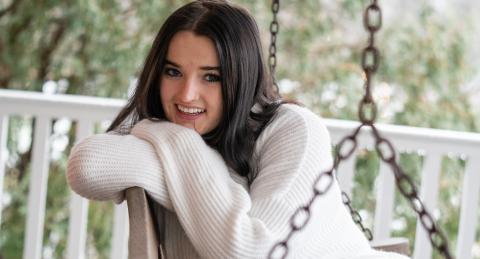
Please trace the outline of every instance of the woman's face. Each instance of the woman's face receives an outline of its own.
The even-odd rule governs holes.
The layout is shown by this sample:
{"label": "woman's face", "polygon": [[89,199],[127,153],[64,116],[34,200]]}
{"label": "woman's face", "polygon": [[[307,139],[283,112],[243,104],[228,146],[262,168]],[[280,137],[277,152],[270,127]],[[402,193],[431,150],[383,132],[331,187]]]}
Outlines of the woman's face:
{"label": "woman's face", "polygon": [[220,67],[215,46],[213,42],[207,37],[203,36],[198,36],[189,31],[180,31],[174,35],[170,42],[166,59],[165,67],[162,72],[160,84],[161,102],[167,118],[171,122],[196,130],[200,134],[204,134],[209,132],[216,128],[222,118],[223,111]]}

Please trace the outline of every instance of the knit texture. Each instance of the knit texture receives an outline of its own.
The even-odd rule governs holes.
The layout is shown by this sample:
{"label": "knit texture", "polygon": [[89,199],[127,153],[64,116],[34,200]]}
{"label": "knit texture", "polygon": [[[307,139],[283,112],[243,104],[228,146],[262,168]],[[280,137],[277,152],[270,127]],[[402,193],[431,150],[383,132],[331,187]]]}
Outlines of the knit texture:
{"label": "knit texture", "polygon": [[[139,186],[145,189],[151,197],[165,208],[165,253],[167,258],[266,258],[272,246],[287,235],[290,228],[290,218],[297,208],[307,203],[313,194],[312,185],[317,175],[331,167],[332,163],[330,137],[321,119],[307,109],[295,105],[285,104],[279,108],[271,123],[266,127],[255,143],[254,162],[259,174],[249,189],[244,178],[238,176],[230,169],[217,151],[209,147],[196,131],[168,122],[141,121],[133,128],[130,135],[98,134],[85,139],[72,148],[67,169],[67,180],[73,190],[86,198],[97,200],[112,200],[118,203],[124,200],[124,190],[133,186]],[[304,230],[293,236],[289,244],[289,258],[382,258],[405,259],[406,257],[396,254],[376,251],[370,248],[369,243],[354,223],[342,202],[339,185],[335,182],[327,194],[318,198],[312,208],[310,221]]]}

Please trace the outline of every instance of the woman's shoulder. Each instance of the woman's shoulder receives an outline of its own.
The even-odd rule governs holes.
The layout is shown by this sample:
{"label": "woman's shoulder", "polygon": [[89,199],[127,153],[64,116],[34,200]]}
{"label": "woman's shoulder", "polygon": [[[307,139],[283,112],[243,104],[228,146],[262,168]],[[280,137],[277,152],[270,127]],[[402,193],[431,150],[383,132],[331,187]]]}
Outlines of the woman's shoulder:
{"label": "woman's shoulder", "polygon": [[302,142],[308,141],[312,139],[320,139],[322,143],[329,143],[330,139],[329,134],[322,117],[316,114],[309,109],[303,106],[290,103],[279,105],[276,113],[260,135],[257,141],[261,143],[267,142],[271,139],[280,139],[284,140],[294,138]]}
{"label": "woman's shoulder", "polygon": [[[304,189],[303,183],[312,181],[319,171],[326,169],[331,165],[331,144],[328,132],[320,116],[317,115],[305,107],[293,104],[282,104],[277,110],[270,123],[261,134],[257,140],[254,156],[258,174],[251,187],[251,195],[257,197],[270,197],[274,192],[279,198],[289,192],[293,186]],[[295,197],[303,197],[303,194],[298,193]]]}
{"label": "woman's shoulder", "polygon": [[303,106],[296,104],[291,103],[287,103],[279,106],[276,113],[272,119],[268,127],[270,127],[277,130],[282,129],[290,131],[294,130],[299,132],[299,133],[303,131],[308,132],[327,132],[327,130],[323,118],[309,109]]}
{"label": "woman's shoulder", "polygon": [[280,116],[285,117],[289,116],[296,117],[300,117],[304,119],[307,118],[311,119],[314,118],[321,119],[321,117],[313,112],[311,110],[304,106],[299,104],[291,103],[285,103],[281,105],[280,105],[277,111],[277,115]]}

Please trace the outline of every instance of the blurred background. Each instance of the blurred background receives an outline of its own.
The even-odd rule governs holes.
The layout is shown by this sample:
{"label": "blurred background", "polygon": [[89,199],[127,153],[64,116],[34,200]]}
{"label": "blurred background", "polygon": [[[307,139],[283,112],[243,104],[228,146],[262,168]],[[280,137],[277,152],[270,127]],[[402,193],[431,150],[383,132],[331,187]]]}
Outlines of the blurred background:
{"label": "blurred background", "polygon": [[[100,1],[50,0],[0,0],[0,88],[42,92],[46,94],[63,94],[97,96],[126,99],[134,88],[144,59],[161,24],[172,11],[188,1],[172,0],[104,0]],[[455,1],[438,0],[432,1],[391,0],[379,2],[383,12],[383,26],[376,38],[382,57],[378,74],[375,78],[373,93],[379,107],[378,121],[384,123],[475,132],[480,132],[480,1],[459,0]],[[367,35],[362,24],[362,9],[368,4],[367,0],[298,0],[280,1],[277,76],[281,92],[284,96],[298,100],[323,117],[355,120],[357,115],[357,104],[362,96],[363,84],[360,55],[366,44]],[[27,116],[12,116],[9,123],[8,154],[1,205],[2,213],[0,232],[0,259],[22,258],[32,142],[32,118]],[[72,146],[73,124],[71,120],[58,118],[53,123],[45,225],[42,253],[44,258],[64,258],[65,254],[68,225],[69,191],[64,174],[67,157]],[[457,235],[462,176],[466,161],[460,157],[446,157],[442,160],[439,207],[434,213],[450,239],[450,248],[454,250]],[[372,224],[372,211],[375,206],[375,197],[373,193],[379,160],[375,153],[364,150],[357,160],[356,184],[352,197],[354,206],[359,209],[368,226]],[[91,202],[88,217],[87,258],[109,258],[113,203]],[[416,218],[404,199],[397,194],[398,204],[395,208],[392,228],[394,235],[408,237],[413,246]],[[270,1],[238,0],[232,1],[246,7],[256,18],[262,33],[263,42],[266,51],[271,37],[268,31],[271,18]],[[401,155],[400,163],[416,181],[420,181],[421,155],[416,153]],[[480,259],[480,237],[478,232],[472,255]],[[104,130],[107,125],[99,125],[96,132]]]}

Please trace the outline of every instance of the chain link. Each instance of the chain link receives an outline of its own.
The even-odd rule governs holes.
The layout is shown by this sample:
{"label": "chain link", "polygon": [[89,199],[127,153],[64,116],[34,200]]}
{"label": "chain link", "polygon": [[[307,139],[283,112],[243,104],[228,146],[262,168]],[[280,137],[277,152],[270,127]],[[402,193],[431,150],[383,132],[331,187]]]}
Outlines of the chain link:
{"label": "chain link", "polygon": [[[268,255],[268,259],[275,258],[280,258],[285,259],[289,252],[289,248],[288,243],[292,236],[297,232],[304,228],[307,224],[310,219],[310,209],[317,197],[325,194],[330,188],[333,184],[334,180],[333,167],[331,170],[320,174],[315,181],[313,187],[313,191],[314,195],[306,205],[298,208],[290,218],[290,231],[285,240],[277,243],[273,246]],[[303,219],[298,219],[303,216]]]}
{"label": "chain link", "polygon": [[359,111],[358,115],[361,122],[365,125],[371,125],[375,122],[377,113],[377,107],[375,103],[371,97],[367,96],[365,96],[360,102],[359,107]]}
{"label": "chain link", "polygon": [[[338,168],[339,163],[344,160],[348,159],[353,153],[356,149],[358,144],[357,139],[358,134],[363,126],[363,124],[359,125],[354,131],[352,135],[348,135],[341,140],[337,146],[336,153],[336,162],[334,165],[335,168]],[[342,191],[342,199],[343,203],[348,209],[354,222],[357,224],[369,241],[373,240],[373,236],[371,230],[364,226],[362,218],[358,211],[353,208],[352,204],[350,199],[346,193]],[[343,148],[347,143],[350,143],[350,149]],[[345,152],[346,149],[349,152]]]}
{"label": "chain link", "polygon": [[371,230],[363,225],[363,220],[361,216],[352,206],[351,201],[347,194],[344,192],[342,192],[342,200],[345,206],[347,206],[353,220],[360,228],[369,241],[373,241],[373,236]]}
{"label": "chain link", "polygon": [[439,229],[430,213],[426,209],[423,203],[419,197],[417,189],[413,183],[411,179],[402,169],[396,162],[387,162],[391,168],[395,176],[396,184],[399,189],[401,193],[409,202],[411,207],[415,211],[419,218],[422,225],[427,232],[429,238],[432,245],[444,258],[451,259],[453,258],[449,250],[448,241],[446,237],[443,232]]}
{"label": "chain link", "polygon": [[277,47],[276,45],[277,35],[279,31],[279,24],[277,18],[280,6],[279,0],[273,0],[272,2],[271,9],[273,16],[272,23],[271,21],[270,27],[270,31],[271,39],[269,49],[269,57],[268,61],[273,84],[275,86],[277,93],[279,92],[279,88],[275,77],[275,74],[277,62],[277,58],[276,53]]}
{"label": "chain link", "polygon": [[[304,228],[310,219],[311,207],[316,199],[328,192],[334,181],[334,173],[341,162],[349,158],[357,148],[357,137],[362,127],[369,127],[375,140],[375,149],[381,160],[389,165],[394,175],[397,187],[402,195],[408,200],[410,205],[417,215],[422,225],[427,232],[432,246],[447,259],[453,258],[449,250],[446,237],[439,228],[419,197],[417,189],[412,180],[402,169],[396,161],[396,152],[391,142],[385,138],[381,136],[375,125],[377,107],[371,95],[371,86],[372,78],[379,66],[380,57],[379,52],[375,45],[375,33],[380,29],[382,22],[382,14],[376,0],[372,0],[371,4],[365,9],[363,18],[364,24],[369,36],[367,47],[363,50],[361,63],[365,78],[365,93],[359,105],[359,119],[361,123],[351,134],[344,137],[339,143],[335,151],[335,160],[330,170],[320,173],[313,185],[313,196],[307,204],[298,208],[290,219],[290,230],[285,239],[275,244],[269,252],[268,258],[286,258],[289,252],[288,242],[294,234]],[[272,42],[270,48],[270,67],[272,75],[275,71],[276,59],[275,53],[276,49],[275,41],[278,30],[278,24],[276,18],[279,6],[278,1],[274,0],[272,6],[274,17],[270,30],[272,34]],[[373,237],[371,231],[362,225],[362,217],[352,206],[351,201],[346,193],[342,191],[342,201],[348,208],[354,221],[370,241]]]}

